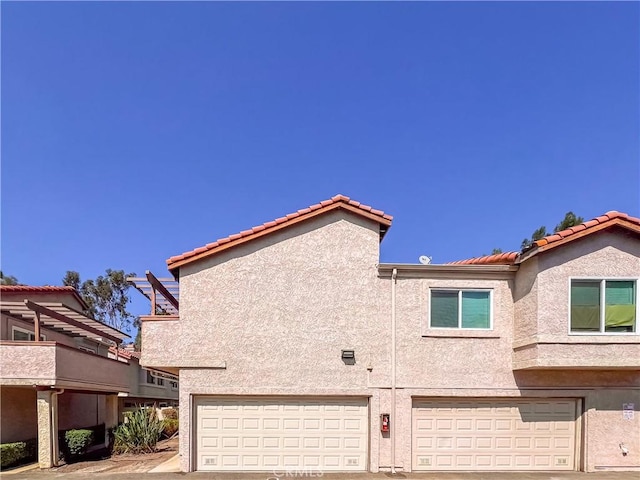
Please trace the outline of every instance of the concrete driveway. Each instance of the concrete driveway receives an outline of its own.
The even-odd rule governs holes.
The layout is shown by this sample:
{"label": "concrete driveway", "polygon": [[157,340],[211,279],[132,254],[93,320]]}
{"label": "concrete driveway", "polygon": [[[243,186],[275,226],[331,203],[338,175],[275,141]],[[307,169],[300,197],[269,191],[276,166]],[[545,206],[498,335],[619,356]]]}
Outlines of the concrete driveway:
{"label": "concrete driveway", "polygon": [[[385,473],[340,473],[322,474],[314,473],[315,477],[305,476],[288,476],[278,472],[279,476],[267,473],[206,473],[202,472],[194,473],[99,473],[92,473],[89,477],[104,480],[195,480],[201,479],[214,480],[320,480],[385,480],[395,479],[402,480],[640,480],[640,472],[607,472],[585,473],[576,472],[558,473],[495,473],[491,472],[477,473],[410,473],[393,475]],[[7,480],[20,480],[24,479],[45,480],[56,478],[63,478],[69,480],[83,480],[88,477],[86,472],[68,473],[35,470],[7,476]]]}

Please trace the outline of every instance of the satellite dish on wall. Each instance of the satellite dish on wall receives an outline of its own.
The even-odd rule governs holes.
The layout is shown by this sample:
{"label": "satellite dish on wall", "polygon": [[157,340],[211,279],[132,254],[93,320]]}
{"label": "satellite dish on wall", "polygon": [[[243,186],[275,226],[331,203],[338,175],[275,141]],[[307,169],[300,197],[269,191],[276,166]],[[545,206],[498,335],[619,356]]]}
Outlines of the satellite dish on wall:
{"label": "satellite dish on wall", "polygon": [[431,263],[432,257],[423,255],[419,257],[419,262],[424,265],[427,265]]}

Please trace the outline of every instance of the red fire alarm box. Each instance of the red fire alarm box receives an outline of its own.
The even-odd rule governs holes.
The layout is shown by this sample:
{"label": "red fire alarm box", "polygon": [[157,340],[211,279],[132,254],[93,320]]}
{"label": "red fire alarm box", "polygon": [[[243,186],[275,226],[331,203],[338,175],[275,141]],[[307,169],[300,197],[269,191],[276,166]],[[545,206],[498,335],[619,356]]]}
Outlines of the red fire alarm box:
{"label": "red fire alarm box", "polygon": [[381,432],[389,432],[390,430],[390,415],[388,414],[382,414],[380,415],[381,423]]}

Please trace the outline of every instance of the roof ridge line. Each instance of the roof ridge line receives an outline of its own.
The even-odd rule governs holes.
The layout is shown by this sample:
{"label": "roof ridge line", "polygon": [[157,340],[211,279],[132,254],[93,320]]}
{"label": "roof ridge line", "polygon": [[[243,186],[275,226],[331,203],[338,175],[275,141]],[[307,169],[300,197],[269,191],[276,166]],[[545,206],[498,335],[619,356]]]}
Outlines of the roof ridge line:
{"label": "roof ridge line", "polygon": [[328,199],[253,227],[217,240],[208,244],[169,258],[166,262],[170,271],[183,265],[214,254],[218,250],[230,248],[238,244],[243,243],[254,238],[258,238],[289,225],[331,210],[342,207],[376,221],[388,228],[393,220],[392,216],[341,194],[337,194]]}

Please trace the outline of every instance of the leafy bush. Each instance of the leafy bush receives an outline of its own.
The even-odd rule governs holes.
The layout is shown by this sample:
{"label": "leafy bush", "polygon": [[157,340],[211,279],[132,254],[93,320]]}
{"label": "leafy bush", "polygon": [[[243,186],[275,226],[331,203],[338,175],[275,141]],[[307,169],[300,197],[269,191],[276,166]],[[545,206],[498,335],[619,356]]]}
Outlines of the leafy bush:
{"label": "leafy bush", "polygon": [[65,441],[65,454],[68,454],[69,459],[73,459],[81,456],[85,454],[88,448],[93,443],[94,437],[93,431],[88,429],[81,429],[73,430],[74,429],[66,431],[64,439]]}
{"label": "leafy bush", "polygon": [[164,426],[162,422],[158,419],[155,408],[146,409],[142,407],[128,413],[125,418],[125,422],[118,426],[114,432],[114,453],[150,453],[156,451],[156,445]]}
{"label": "leafy bush", "polygon": [[61,430],[58,431],[58,439],[60,447],[60,456],[70,463],[78,460],[86,454],[89,447],[96,445],[102,444],[105,438],[106,432],[105,424],[85,427],[77,429]]}
{"label": "leafy bush", "polygon": [[163,422],[163,429],[162,434],[167,438],[171,438],[179,429],[179,421],[176,419],[165,419]]}
{"label": "leafy bush", "polygon": [[0,468],[4,469],[5,468],[32,460],[36,459],[37,442],[34,438],[26,441],[2,444],[0,446]]}
{"label": "leafy bush", "polygon": [[165,408],[161,410],[163,416],[165,420],[168,419],[173,420],[177,420],[178,418],[178,413],[177,409],[173,408]]}

